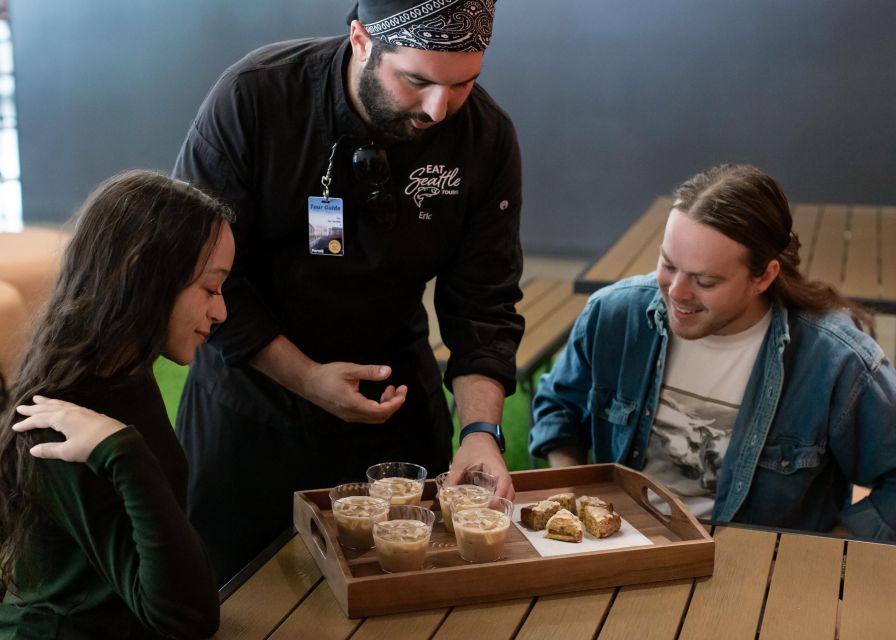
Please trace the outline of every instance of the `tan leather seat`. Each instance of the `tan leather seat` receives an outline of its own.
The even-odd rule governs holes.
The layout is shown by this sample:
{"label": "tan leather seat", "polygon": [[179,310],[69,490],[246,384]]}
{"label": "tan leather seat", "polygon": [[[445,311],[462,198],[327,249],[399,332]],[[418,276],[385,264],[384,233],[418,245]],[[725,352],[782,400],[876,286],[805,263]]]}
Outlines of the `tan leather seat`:
{"label": "tan leather seat", "polygon": [[24,231],[17,233],[0,233],[0,278],[18,289],[22,296],[30,315],[40,308],[47,299],[58,273],[62,255],[69,239],[69,234],[59,230],[35,227],[26,227]]}
{"label": "tan leather seat", "polygon": [[0,369],[8,379],[12,374],[15,363],[30,336],[37,314],[43,307],[57,278],[62,255],[70,236],[65,231],[36,227],[26,227],[24,231],[17,233],[0,233]]}
{"label": "tan leather seat", "polygon": [[6,282],[0,281],[0,372],[8,382],[15,371],[17,359],[21,354],[28,331],[28,315],[25,304],[19,291],[14,287]]}

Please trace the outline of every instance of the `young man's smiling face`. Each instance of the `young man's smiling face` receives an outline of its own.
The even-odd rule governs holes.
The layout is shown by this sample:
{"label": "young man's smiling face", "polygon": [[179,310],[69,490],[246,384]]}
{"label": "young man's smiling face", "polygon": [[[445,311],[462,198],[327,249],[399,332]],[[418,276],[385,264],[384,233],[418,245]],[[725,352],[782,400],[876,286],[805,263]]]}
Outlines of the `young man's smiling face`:
{"label": "young man's smiling face", "polygon": [[748,251],[746,247],[711,227],[695,221],[674,207],[668,218],[657,267],[657,277],[662,297],[667,307],[670,327],[676,336],[686,339],[697,339],[710,335],[730,335],[744,331],[760,320],[770,307],[763,294],[777,275],[779,267],[777,260],[771,261],[763,274],[758,277],[751,276],[748,266]]}

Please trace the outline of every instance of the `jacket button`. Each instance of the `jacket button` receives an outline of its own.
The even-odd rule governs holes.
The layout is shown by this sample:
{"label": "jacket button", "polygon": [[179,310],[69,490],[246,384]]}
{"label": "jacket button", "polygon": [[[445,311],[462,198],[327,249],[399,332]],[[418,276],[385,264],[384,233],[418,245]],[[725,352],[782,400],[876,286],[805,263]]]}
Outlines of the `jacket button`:
{"label": "jacket button", "polygon": [[645,415],[649,417],[651,414],[650,408],[645,410]]}
{"label": "jacket button", "polygon": [[790,461],[786,459],[782,459],[779,464],[782,469],[786,469],[790,465]]}
{"label": "jacket button", "polygon": [[634,450],[632,455],[633,457],[634,458],[638,458],[640,454],[639,450]]}

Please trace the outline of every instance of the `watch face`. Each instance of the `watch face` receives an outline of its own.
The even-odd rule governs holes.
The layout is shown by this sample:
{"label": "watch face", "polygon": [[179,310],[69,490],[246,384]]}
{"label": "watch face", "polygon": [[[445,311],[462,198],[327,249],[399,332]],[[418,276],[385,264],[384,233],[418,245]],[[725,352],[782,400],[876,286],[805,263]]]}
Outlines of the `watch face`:
{"label": "watch face", "polygon": [[500,425],[496,425],[496,436],[501,454],[505,452],[505,445],[506,447],[503,431]]}

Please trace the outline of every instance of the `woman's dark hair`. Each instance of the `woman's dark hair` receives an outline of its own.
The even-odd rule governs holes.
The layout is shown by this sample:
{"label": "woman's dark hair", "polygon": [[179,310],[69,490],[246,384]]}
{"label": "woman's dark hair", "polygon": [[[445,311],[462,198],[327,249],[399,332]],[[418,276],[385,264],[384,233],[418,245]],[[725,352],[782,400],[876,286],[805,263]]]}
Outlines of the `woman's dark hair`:
{"label": "woman's dark hair", "polygon": [[17,558],[22,554],[27,534],[38,518],[35,496],[39,480],[29,448],[36,442],[34,433],[17,434],[9,426],[16,421],[15,406],[30,401],[33,395],[60,396],[89,377],[148,372],[164,346],[169,320],[176,298],[194,279],[200,260],[208,260],[222,224],[233,220],[229,209],[190,185],[155,172],[134,169],[108,179],[91,194],[73,218],[76,227],[63,257],[59,277],[24,356],[18,375],[10,382],[9,399],[0,427],[0,579],[8,584]]}
{"label": "woman's dark hair", "polygon": [[771,299],[776,300],[786,307],[818,313],[847,309],[859,326],[870,326],[871,316],[863,308],[839,294],[831,285],[818,281],[808,281],[799,270],[800,258],[798,252],[801,245],[799,239],[792,229],[792,216],[787,198],[775,180],[759,169],[751,165],[724,164],[695,175],[675,189],[673,207],[684,213],[693,220],[711,227],[746,247],[748,252],[748,268],[754,277],[761,276],[771,260],[778,260],[781,267],[778,275],[767,291]]}

